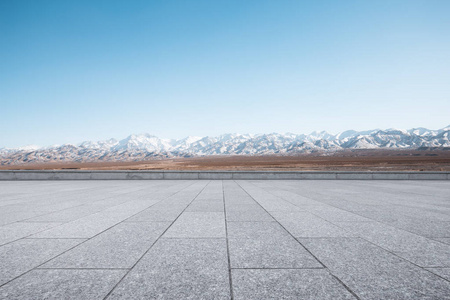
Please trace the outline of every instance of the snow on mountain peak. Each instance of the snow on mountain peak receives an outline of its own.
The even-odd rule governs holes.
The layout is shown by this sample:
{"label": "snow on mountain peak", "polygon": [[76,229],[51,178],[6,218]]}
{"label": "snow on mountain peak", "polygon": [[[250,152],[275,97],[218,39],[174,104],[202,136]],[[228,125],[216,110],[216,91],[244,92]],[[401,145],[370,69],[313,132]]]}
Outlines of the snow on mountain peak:
{"label": "snow on mountain peak", "polygon": [[25,151],[35,151],[41,148],[40,146],[36,145],[28,145],[21,147],[17,148],[18,150]]}

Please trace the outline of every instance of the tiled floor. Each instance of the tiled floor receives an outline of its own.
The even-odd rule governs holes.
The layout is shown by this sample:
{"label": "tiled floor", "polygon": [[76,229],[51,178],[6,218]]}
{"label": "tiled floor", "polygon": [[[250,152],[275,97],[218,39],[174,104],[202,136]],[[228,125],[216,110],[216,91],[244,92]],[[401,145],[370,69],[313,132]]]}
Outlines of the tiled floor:
{"label": "tiled floor", "polygon": [[0,182],[0,299],[278,299],[450,299],[450,181],[212,181],[60,181]]}

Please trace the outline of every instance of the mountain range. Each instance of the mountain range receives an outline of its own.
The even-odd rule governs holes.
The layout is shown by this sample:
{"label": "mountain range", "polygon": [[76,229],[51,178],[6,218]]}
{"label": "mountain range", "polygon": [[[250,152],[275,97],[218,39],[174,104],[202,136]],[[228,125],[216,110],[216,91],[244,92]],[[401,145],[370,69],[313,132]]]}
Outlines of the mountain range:
{"label": "mountain range", "polygon": [[326,154],[347,149],[407,149],[430,148],[443,148],[450,147],[450,125],[441,129],[433,130],[422,128],[415,128],[407,130],[394,129],[361,131],[349,130],[334,135],[324,131],[307,134],[295,134],[291,133],[281,134],[276,133],[264,134],[225,134],[215,137],[195,137],[191,136],[181,139],[162,139],[149,134],[131,135],[121,140],[112,139],[101,141],[86,141],[78,145],[68,144],[47,147],[27,146],[19,148],[0,148],[0,165],[10,165],[30,163],[59,162],[127,161],[136,161],[167,158],[189,157],[215,155],[290,155],[322,152]]}

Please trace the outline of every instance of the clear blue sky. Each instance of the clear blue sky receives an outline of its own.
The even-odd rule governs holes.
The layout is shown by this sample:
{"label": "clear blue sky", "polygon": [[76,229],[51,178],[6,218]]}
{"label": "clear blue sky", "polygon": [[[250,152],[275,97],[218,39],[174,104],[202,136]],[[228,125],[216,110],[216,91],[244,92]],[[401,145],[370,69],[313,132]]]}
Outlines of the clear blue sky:
{"label": "clear blue sky", "polygon": [[335,133],[346,129],[407,128],[422,126],[434,129],[450,125],[450,0],[327,1],[241,0],[122,1],[66,0],[42,1],[1,0],[0,5],[0,147],[12,147],[30,144],[45,145],[124,137],[130,134],[147,132],[161,137],[178,138],[190,135],[216,135],[229,132],[250,133],[290,132],[308,133],[314,130],[325,130]]}

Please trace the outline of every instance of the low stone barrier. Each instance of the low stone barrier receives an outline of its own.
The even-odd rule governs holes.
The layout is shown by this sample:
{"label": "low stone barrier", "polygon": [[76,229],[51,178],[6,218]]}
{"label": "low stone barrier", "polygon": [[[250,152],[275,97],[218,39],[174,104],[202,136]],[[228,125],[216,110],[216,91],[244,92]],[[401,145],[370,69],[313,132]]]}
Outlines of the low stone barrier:
{"label": "low stone barrier", "polygon": [[121,171],[79,170],[0,170],[0,180],[164,180],[189,180],[193,179],[200,180],[293,180],[450,180],[450,172],[363,172],[341,171],[330,171],[326,172],[316,171],[239,171],[133,171],[119,170]]}

